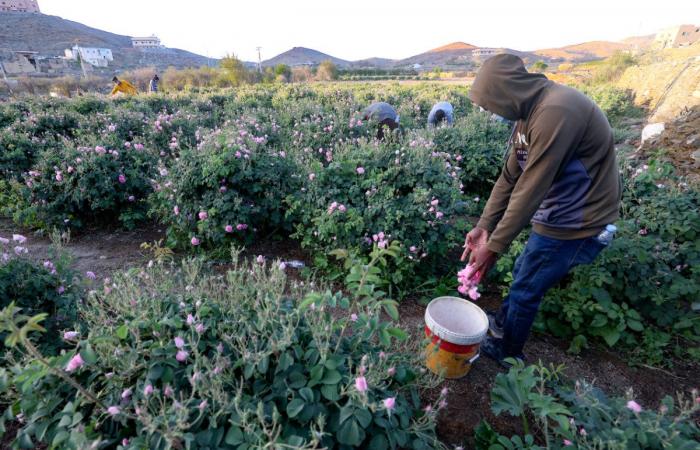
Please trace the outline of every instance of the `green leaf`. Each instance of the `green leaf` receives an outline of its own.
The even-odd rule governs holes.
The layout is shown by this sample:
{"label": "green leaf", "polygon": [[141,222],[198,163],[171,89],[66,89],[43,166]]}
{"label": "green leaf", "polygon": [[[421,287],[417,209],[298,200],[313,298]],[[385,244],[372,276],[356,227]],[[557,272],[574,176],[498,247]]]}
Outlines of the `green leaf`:
{"label": "green leaf", "polygon": [[365,432],[359,425],[356,420],[351,419],[344,422],[340,427],[337,434],[338,443],[355,447],[360,446],[365,436]]}
{"label": "green leaf", "polygon": [[387,331],[390,335],[401,341],[405,340],[408,338],[408,334],[403,330],[399,328],[393,327],[392,328],[388,328]]}
{"label": "green leaf", "polygon": [[80,350],[80,355],[84,362],[89,365],[93,365],[97,363],[97,356],[92,348],[92,346],[88,343],[85,348],[81,351]]}
{"label": "green leaf", "polygon": [[289,418],[294,418],[303,410],[305,406],[305,402],[301,399],[295,398],[287,404],[287,409],[286,407],[287,414]]}
{"label": "green leaf", "polygon": [[233,446],[241,444],[245,441],[243,431],[239,428],[233,425],[226,434],[224,442],[229,445],[233,445]]}
{"label": "green leaf", "polygon": [[330,401],[334,402],[339,400],[340,396],[338,392],[338,386],[333,384],[329,385],[323,385],[321,388],[321,393],[323,397]]}
{"label": "green leaf", "polygon": [[119,339],[124,340],[127,338],[129,330],[127,325],[125,324],[124,324],[117,328],[116,333],[119,338]]}
{"label": "green leaf", "polygon": [[342,380],[342,377],[340,373],[336,370],[330,370],[326,371],[324,376],[322,380],[322,383],[326,385],[334,385],[338,383]]}
{"label": "green leaf", "polygon": [[303,400],[304,400],[309,403],[313,402],[314,400],[314,394],[313,390],[307,387],[305,387],[299,390],[299,394]]}
{"label": "green leaf", "polygon": [[607,344],[607,345],[611,347],[615,345],[620,338],[620,331],[613,327],[605,327],[600,332],[601,336],[603,337]]}
{"label": "green leaf", "polygon": [[61,430],[55,435],[53,440],[51,446],[55,448],[60,448],[59,445],[60,444],[67,440],[70,436],[68,432],[64,430]]}

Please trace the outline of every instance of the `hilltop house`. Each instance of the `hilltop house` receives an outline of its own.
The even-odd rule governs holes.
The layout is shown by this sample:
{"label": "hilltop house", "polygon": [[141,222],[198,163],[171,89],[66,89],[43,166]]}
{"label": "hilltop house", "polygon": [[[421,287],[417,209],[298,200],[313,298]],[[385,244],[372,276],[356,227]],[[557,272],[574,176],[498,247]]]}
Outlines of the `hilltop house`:
{"label": "hilltop house", "polygon": [[478,59],[483,61],[499,53],[499,50],[494,48],[476,48],[471,51],[472,59]]}
{"label": "hilltop house", "polygon": [[37,0],[0,0],[0,12],[23,12],[40,13],[40,9]]}
{"label": "hilltop house", "polygon": [[74,61],[81,60],[88,63],[93,66],[98,67],[108,67],[109,63],[113,61],[112,51],[110,49],[102,48],[95,48],[81,47],[77,45],[65,50],[65,59]]}
{"label": "hilltop house", "polygon": [[700,27],[695,25],[681,25],[662,30],[655,36],[655,46],[662,49],[667,48],[674,48],[688,46],[700,41]]}
{"label": "hilltop house", "polygon": [[153,35],[149,37],[131,37],[132,42],[132,46],[138,48],[158,48],[162,47],[160,39],[157,36]]}

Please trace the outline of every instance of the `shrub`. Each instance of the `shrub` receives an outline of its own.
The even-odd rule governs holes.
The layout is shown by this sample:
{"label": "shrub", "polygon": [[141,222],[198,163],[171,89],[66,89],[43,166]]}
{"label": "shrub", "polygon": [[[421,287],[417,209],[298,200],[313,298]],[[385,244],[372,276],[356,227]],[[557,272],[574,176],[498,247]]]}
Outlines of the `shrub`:
{"label": "shrub", "polygon": [[282,200],[301,185],[299,170],[294,160],[283,151],[274,151],[265,146],[266,138],[255,134],[257,122],[242,120],[228,125],[234,129],[223,133],[213,133],[200,149],[184,151],[167,176],[163,178],[162,190],[157,194],[157,211],[162,221],[167,224],[171,245],[203,245],[207,247],[229,247],[231,238],[249,242],[255,232],[291,229],[285,217],[285,206]]}
{"label": "shrub", "polygon": [[634,95],[631,91],[615,87],[611,85],[603,84],[604,85],[584,86],[580,89],[591,98],[601,109],[606,115],[613,126],[617,125],[621,119],[632,116],[637,117],[641,116],[641,111],[634,103]]}
{"label": "shrub", "polygon": [[[458,235],[467,225],[459,218],[461,193],[458,185],[456,169],[447,169],[444,156],[433,152],[426,142],[407,148],[391,144],[381,144],[364,143],[356,147],[344,147],[335,152],[327,168],[318,162],[310,163],[310,173],[305,179],[305,186],[289,198],[290,208],[289,213],[297,225],[294,237],[299,238],[304,246],[322,255],[316,262],[324,266],[323,257],[326,251],[338,248],[368,250],[375,243],[391,239],[400,241],[404,246],[404,256],[413,260],[437,261],[453,246],[460,242]],[[398,283],[405,274],[400,271],[394,274],[394,281]]]}
{"label": "shrub", "polygon": [[[515,364],[506,374],[497,374],[491,394],[492,410],[496,415],[506,414],[523,419],[523,436],[516,435],[509,437],[498,435],[487,422],[482,422],[476,430],[476,448],[480,450],[533,449],[670,449],[695,449],[700,438],[700,429],[691,419],[700,409],[700,399],[694,390],[689,401],[680,397],[677,403],[670,397],[665,397],[658,411],[644,408],[635,401],[631,390],[626,397],[609,398],[600,390],[583,381],[577,381],[573,387],[561,378],[562,367],[545,367],[540,364],[526,367],[521,361],[510,360]],[[530,426],[529,418],[534,418],[539,426],[537,430]],[[540,446],[535,442],[544,442],[546,446]]]}
{"label": "shrub", "polygon": [[[370,289],[358,290],[353,315],[331,316],[330,308],[348,309],[351,300],[340,294],[316,293],[299,284],[288,284],[276,261],[270,270],[262,264],[244,265],[235,252],[232,267],[223,277],[203,274],[201,261],[186,261],[181,268],[157,266],[117,275],[111,293],[91,295],[83,312],[90,333],[72,350],[57,357],[37,359],[0,373],[2,398],[10,403],[1,421],[24,415],[15,441],[23,445],[46,444],[63,447],[83,447],[95,442],[128,448],[221,448],[250,449],[272,444],[297,448],[442,448],[434,434],[436,412],[423,412],[419,397],[421,385],[427,381],[416,368],[414,356],[389,346],[391,339],[381,338],[386,332],[403,337],[403,333],[377,318],[384,307],[395,317],[395,303],[377,300]],[[16,309],[8,308],[2,312],[2,327],[15,330],[16,336],[35,328],[36,320],[18,317]],[[357,267],[361,274],[369,268]]]}
{"label": "shrub", "polygon": [[145,218],[148,208],[147,199],[153,188],[150,180],[157,175],[157,159],[151,152],[131,146],[127,148],[96,145],[93,147],[57,147],[44,152],[41,159],[27,175],[25,184],[21,189],[23,204],[17,206],[15,217],[19,222],[35,226],[69,228],[80,228],[89,223],[101,225],[118,222],[130,229]]}
{"label": "shrub", "polygon": [[436,128],[433,140],[437,151],[452,155],[452,163],[461,168],[460,177],[464,191],[481,195],[488,195],[493,185],[500,174],[508,144],[509,132],[507,125],[492,121],[487,114],[475,112],[457,120],[454,126]]}
{"label": "shrub", "polygon": [[[46,329],[39,342],[40,347],[44,352],[55,354],[58,348],[66,348],[61,338],[61,330],[73,328],[77,320],[78,302],[81,296],[81,285],[70,268],[70,260],[61,249],[59,241],[55,239],[56,244],[52,250],[52,255],[38,264],[26,256],[28,249],[23,245],[25,237],[16,234],[13,239],[0,237],[0,310],[12,303],[23,309],[25,313],[33,316],[45,312],[48,318],[43,322]],[[0,332],[0,341],[7,336]]]}

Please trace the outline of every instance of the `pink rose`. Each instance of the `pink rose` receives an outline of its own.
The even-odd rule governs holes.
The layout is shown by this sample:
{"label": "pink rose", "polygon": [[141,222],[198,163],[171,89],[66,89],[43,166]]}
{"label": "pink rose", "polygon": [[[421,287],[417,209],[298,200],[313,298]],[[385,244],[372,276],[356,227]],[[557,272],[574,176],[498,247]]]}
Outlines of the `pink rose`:
{"label": "pink rose", "polygon": [[631,400],[627,402],[626,407],[632,411],[637,414],[641,412],[642,411],[642,407],[636,402],[633,400]]}
{"label": "pink rose", "polygon": [[79,353],[78,353],[71,358],[68,363],[65,370],[68,372],[72,372],[84,365],[84,362],[82,358]]}
{"label": "pink rose", "polygon": [[233,226],[229,225],[226,225],[225,228],[226,233],[232,233],[233,231]]}
{"label": "pink rose", "polygon": [[118,180],[120,184],[125,184],[126,182],[126,178],[124,174],[120,174],[119,173]]}
{"label": "pink rose", "polygon": [[248,227],[248,225],[243,223],[236,225],[236,229],[239,231],[246,230]]}
{"label": "pink rose", "polygon": [[565,439],[563,440],[564,446],[571,446],[573,445],[572,441],[568,440],[569,439]]}
{"label": "pink rose", "polygon": [[383,400],[384,407],[389,411],[393,410],[395,406],[395,397],[391,397]]}
{"label": "pink rose", "polygon": [[206,220],[208,217],[208,213],[205,211],[200,211],[198,214],[199,219],[202,220]]}
{"label": "pink rose", "polygon": [[361,175],[365,173],[365,169],[362,167],[358,167],[356,170],[359,175]]}
{"label": "pink rose", "polygon": [[149,384],[145,386],[144,391],[144,395],[147,396],[151,395],[154,391],[153,385]]}
{"label": "pink rose", "polygon": [[316,176],[315,173],[310,173],[309,176],[309,180],[312,181],[314,180]]}
{"label": "pink rose", "polygon": [[184,339],[178,336],[174,338],[174,342],[175,346],[179,349],[181,349],[183,348],[185,344]]}
{"label": "pink rose", "polygon": [[187,360],[188,356],[188,352],[183,350],[179,350],[176,354],[176,360],[180,362],[183,362]]}
{"label": "pink rose", "polygon": [[357,314],[353,313],[352,313],[350,317],[350,319],[352,322],[356,322],[358,319],[358,318]]}
{"label": "pink rose", "polygon": [[178,206],[174,206],[173,211],[176,216],[180,214],[180,210]]}
{"label": "pink rose", "polygon": [[191,243],[193,246],[197,246],[200,245],[200,240],[196,237],[192,237],[191,239]]}
{"label": "pink rose", "polygon": [[364,376],[360,376],[355,379],[355,386],[357,390],[361,393],[367,392],[368,388],[367,382]]}
{"label": "pink rose", "polygon": [[80,334],[76,331],[65,331],[63,335],[63,339],[67,341],[71,341],[76,339],[79,335]]}
{"label": "pink rose", "polygon": [[111,406],[107,408],[107,411],[111,416],[115,416],[119,414],[120,412],[120,408],[117,406]]}

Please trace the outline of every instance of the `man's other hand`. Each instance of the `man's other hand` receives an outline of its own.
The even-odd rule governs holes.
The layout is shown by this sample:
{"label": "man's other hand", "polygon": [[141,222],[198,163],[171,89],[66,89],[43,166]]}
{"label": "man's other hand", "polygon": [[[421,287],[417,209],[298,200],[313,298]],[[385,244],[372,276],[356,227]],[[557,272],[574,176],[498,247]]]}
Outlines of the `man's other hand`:
{"label": "man's other hand", "polygon": [[467,234],[465,239],[465,243],[463,247],[464,251],[461,257],[461,261],[466,261],[469,256],[480,247],[485,247],[488,241],[489,236],[489,232],[483,228],[475,227]]}

